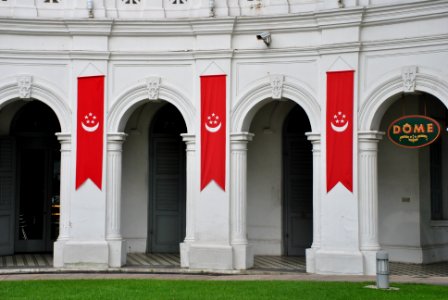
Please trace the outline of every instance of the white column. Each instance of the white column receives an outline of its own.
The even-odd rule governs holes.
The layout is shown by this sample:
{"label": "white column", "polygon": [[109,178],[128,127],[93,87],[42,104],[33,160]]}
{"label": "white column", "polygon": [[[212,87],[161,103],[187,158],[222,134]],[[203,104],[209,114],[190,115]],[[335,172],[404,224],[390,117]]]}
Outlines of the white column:
{"label": "white column", "polygon": [[194,232],[194,194],[195,189],[194,186],[194,167],[196,146],[195,135],[187,134],[181,134],[183,140],[186,144],[186,201],[186,234],[184,242],[187,243],[195,241]]}
{"label": "white column", "polygon": [[125,264],[126,260],[126,254],[125,241],[123,241],[121,234],[121,195],[122,161],[122,145],[125,139],[126,135],[125,133],[109,133],[107,136],[107,181],[106,204],[106,239],[109,245],[109,265],[112,267],[119,267]]}
{"label": "white column", "polygon": [[364,273],[370,275],[375,274],[375,259],[376,253],[380,248],[378,237],[378,179],[377,165],[378,143],[384,134],[377,131],[358,132],[359,142],[359,203],[360,249],[363,254],[365,268]]}
{"label": "white column", "polygon": [[65,133],[55,133],[61,145],[60,183],[60,221],[58,241],[68,240],[70,235],[70,192],[71,183],[70,179],[71,159],[71,134]]}
{"label": "white column", "polygon": [[312,248],[316,249],[320,248],[321,242],[321,237],[320,222],[321,224],[320,215],[321,188],[320,186],[321,180],[320,181],[321,173],[321,137],[320,133],[313,133],[309,132],[311,133],[306,133],[308,140],[312,143],[313,171],[313,239]]}
{"label": "white column", "polygon": [[186,144],[186,235],[184,241],[180,245],[180,251],[181,267],[190,267],[189,258],[189,251],[191,243],[195,242],[194,209],[194,200],[196,196],[195,192],[199,186],[195,184],[196,182],[195,178],[196,170],[195,166],[196,148],[196,139],[195,135],[191,134],[181,134],[183,140]]}
{"label": "white column", "polygon": [[306,135],[308,139],[312,144],[312,152],[313,174],[313,182],[312,180],[313,188],[313,242],[311,248],[306,250],[306,266],[307,272],[311,273],[315,273],[315,252],[320,248],[321,244],[321,213],[320,209],[321,205],[321,134],[319,133],[308,132]]}
{"label": "white column", "polygon": [[66,241],[68,241],[70,237],[70,217],[71,195],[70,190],[72,186],[71,179],[71,133],[55,133],[61,145],[60,185],[60,206],[59,235],[57,240],[54,245],[54,250],[53,263],[54,267],[63,267],[64,263],[63,258],[64,245]]}
{"label": "white column", "polygon": [[233,246],[234,258],[234,267],[237,269],[246,269],[252,267],[253,263],[253,253],[251,253],[247,238],[247,226],[246,222],[247,216],[247,143],[252,140],[253,134],[245,132],[239,133],[232,133],[230,138],[231,146],[231,180],[230,184],[231,200],[230,210],[231,212],[231,245]]}

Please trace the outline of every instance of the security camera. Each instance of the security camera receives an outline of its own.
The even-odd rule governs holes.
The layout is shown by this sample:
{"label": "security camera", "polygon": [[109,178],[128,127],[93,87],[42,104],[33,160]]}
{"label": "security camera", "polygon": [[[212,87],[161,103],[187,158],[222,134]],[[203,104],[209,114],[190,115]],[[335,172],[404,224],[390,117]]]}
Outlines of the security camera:
{"label": "security camera", "polygon": [[256,35],[256,38],[259,40],[263,40],[264,43],[268,46],[270,45],[271,41],[271,36],[270,32],[264,31],[266,32],[262,32]]}

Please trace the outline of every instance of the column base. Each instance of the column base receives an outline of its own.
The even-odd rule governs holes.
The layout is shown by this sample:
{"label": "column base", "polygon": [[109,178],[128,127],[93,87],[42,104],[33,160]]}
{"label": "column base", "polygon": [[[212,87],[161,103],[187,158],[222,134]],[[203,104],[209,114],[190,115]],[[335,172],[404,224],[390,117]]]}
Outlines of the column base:
{"label": "column base", "polygon": [[[108,269],[109,252],[108,243],[105,241],[68,241],[63,245],[63,250],[59,249],[58,250],[58,261],[61,257],[59,255],[63,254],[62,255],[62,264],[59,260],[58,262],[59,265],[67,268],[80,269],[84,270],[87,269]],[[60,245],[56,245],[59,247]]]}
{"label": "column base", "polygon": [[190,266],[189,261],[189,252],[191,243],[185,242],[184,243],[180,243],[180,261],[181,267],[186,268],[187,268]]}
{"label": "column base", "polygon": [[329,274],[352,275],[363,275],[364,272],[363,267],[363,257],[361,252],[357,251],[343,251],[339,250],[335,251],[329,250],[317,250],[315,254],[315,273],[320,274]]}
{"label": "column base", "polygon": [[229,245],[198,245],[190,244],[188,256],[189,269],[213,270],[233,270],[233,248]]}
{"label": "column base", "polygon": [[253,267],[254,261],[254,256],[252,246],[247,244],[243,244],[239,245],[233,245],[233,250],[234,268],[240,270],[245,270],[250,268]]}
{"label": "column base", "polygon": [[306,272],[309,273],[316,273],[316,252],[317,250],[313,248],[310,248],[306,249]]}
{"label": "column base", "polygon": [[120,267],[126,264],[127,251],[126,248],[126,241],[124,240],[110,240],[108,241],[109,247],[109,266],[112,267]]}
{"label": "column base", "polygon": [[65,240],[58,240],[54,243],[53,256],[53,267],[60,268],[64,266],[64,247],[67,241]]}
{"label": "column base", "polygon": [[364,276],[365,275],[376,275],[376,254],[379,249],[377,250],[375,250],[361,251],[363,255]]}

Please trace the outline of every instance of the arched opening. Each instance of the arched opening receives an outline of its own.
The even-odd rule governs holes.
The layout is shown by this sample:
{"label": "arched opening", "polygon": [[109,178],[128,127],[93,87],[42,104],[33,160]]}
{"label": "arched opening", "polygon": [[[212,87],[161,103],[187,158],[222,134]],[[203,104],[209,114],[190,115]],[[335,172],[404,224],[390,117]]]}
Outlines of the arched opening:
{"label": "arched opening", "polygon": [[312,161],[311,143],[306,139],[305,132],[310,132],[310,124],[307,116],[303,109],[292,101],[271,101],[256,112],[250,126],[250,132],[255,134],[253,141],[248,145],[247,226],[248,240],[252,246],[255,255],[293,256],[305,254],[305,249],[311,247],[312,237]]}
{"label": "arched opening", "polygon": [[158,101],[140,105],[130,116],[125,128],[128,137],[123,145],[122,208],[122,234],[127,243],[127,253],[179,253],[179,246],[185,237],[186,207],[186,161],[185,145],[180,134],[187,132],[185,122],[181,114],[175,106],[164,101]]}
{"label": "arched opening", "polygon": [[386,132],[392,121],[405,115],[425,115],[438,121],[441,127],[441,135],[437,141],[428,146],[412,149],[400,147],[391,142],[388,138],[384,138],[379,144],[378,155],[378,236],[381,247],[389,252],[392,261],[411,263],[428,263],[444,261],[448,261],[448,188],[445,183],[448,178],[448,137],[446,133],[448,111],[439,99],[426,93],[417,92],[410,94],[400,94],[394,96],[386,102],[393,102],[387,109],[382,118],[379,129]]}
{"label": "arched opening", "polygon": [[180,134],[186,132],[186,126],[181,114],[173,105],[166,105],[157,112],[151,126],[149,133],[149,191],[148,232],[147,252],[152,253],[175,253],[179,252],[179,245],[183,240],[185,236],[186,174],[186,167],[185,144],[182,140]]}
{"label": "arched opening", "polygon": [[[1,177],[2,203],[4,204],[2,214],[3,223],[1,235],[9,238],[8,245],[9,250],[2,248],[2,254],[10,254],[14,252],[53,252],[53,242],[57,239],[59,232],[59,216],[60,204],[59,200],[60,188],[60,146],[55,135],[56,132],[60,132],[59,122],[54,112],[44,103],[37,101],[28,102],[14,103],[4,108],[5,113],[15,112],[9,125],[9,135],[1,137],[0,144]],[[2,132],[8,132],[6,124],[2,124]],[[9,218],[5,218],[5,213],[9,208]]]}

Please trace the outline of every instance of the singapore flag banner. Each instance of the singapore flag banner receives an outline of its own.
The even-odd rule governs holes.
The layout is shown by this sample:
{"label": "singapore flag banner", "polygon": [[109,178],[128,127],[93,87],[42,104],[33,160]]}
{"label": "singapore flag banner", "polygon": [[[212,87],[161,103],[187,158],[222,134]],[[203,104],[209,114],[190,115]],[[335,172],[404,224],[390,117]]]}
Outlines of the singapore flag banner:
{"label": "singapore flag banner", "polygon": [[353,192],[353,118],[354,84],[354,70],[344,71],[327,72],[327,95],[326,128],[326,145],[327,167],[327,193],[339,182],[347,188],[351,192]]}
{"label": "singapore flag banner", "polygon": [[78,97],[77,120],[77,144],[76,167],[76,190],[89,178],[101,191],[102,184],[103,143],[104,87],[104,76],[92,76],[90,77],[82,77],[78,78]]}
{"label": "singapore flag banner", "polygon": [[213,179],[225,192],[225,178],[226,156],[226,75],[211,75],[207,76],[201,76],[201,192]]}

